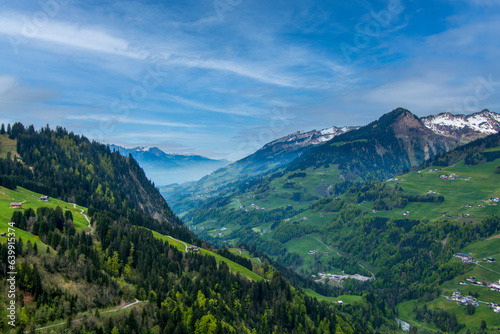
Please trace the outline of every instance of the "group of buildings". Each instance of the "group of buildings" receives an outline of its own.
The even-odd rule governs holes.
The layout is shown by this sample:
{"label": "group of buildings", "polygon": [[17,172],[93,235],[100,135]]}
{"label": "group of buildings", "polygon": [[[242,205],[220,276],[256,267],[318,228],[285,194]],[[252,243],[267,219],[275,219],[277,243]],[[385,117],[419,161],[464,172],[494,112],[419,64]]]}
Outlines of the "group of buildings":
{"label": "group of buildings", "polygon": [[[23,202],[11,202],[10,204],[10,208],[15,209],[21,209],[23,204]],[[49,200],[49,196],[41,196],[39,201],[46,202]]]}
{"label": "group of buildings", "polygon": [[476,263],[472,256],[468,254],[460,253],[456,253],[458,254],[454,254],[454,257],[461,259],[463,263],[472,264]]}
{"label": "group of buildings", "polygon": [[460,305],[464,305],[464,306],[468,305],[472,305],[478,308],[479,304],[478,300],[474,297],[469,295],[465,296],[464,297],[460,291],[455,291],[452,295],[451,297],[447,297],[447,300],[454,301],[455,301]]}

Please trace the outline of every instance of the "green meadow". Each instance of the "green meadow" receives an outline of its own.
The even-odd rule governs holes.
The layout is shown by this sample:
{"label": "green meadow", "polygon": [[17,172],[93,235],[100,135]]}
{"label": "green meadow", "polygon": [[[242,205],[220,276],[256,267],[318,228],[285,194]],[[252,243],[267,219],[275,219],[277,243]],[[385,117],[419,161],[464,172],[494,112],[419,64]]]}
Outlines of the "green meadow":
{"label": "green meadow", "polygon": [[[462,250],[462,253],[470,254],[474,259],[479,261],[479,265],[469,264],[465,273],[456,277],[455,278],[440,285],[441,291],[441,296],[427,304],[428,308],[433,309],[442,309],[455,314],[459,323],[465,323],[472,332],[478,331],[482,320],[486,321],[489,329],[495,329],[500,327],[500,315],[496,313],[484,303],[480,303],[473,315],[467,315],[465,306],[460,306],[455,302],[446,300],[445,296],[450,296],[454,291],[459,291],[464,295],[472,294],[477,295],[480,302],[492,302],[496,304],[500,304],[500,293],[491,291],[489,287],[475,286],[466,281],[467,285],[460,285],[460,281],[465,281],[467,277],[473,276],[477,277],[477,281],[484,282],[488,281],[492,282],[500,280],[500,263],[483,263],[482,259],[488,257],[492,257],[496,259],[500,259],[500,238],[491,238],[489,239],[473,243]],[[412,326],[423,327],[433,329],[434,327],[428,324],[418,323],[413,314],[413,309],[415,304],[414,300],[404,302],[398,305],[399,317],[403,320],[409,322]],[[417,302],[418,307],[422,307],[425,303]],[[449,261],[461,261],[457,258],[453,258]],[[459,333],[466,333],[465,329]]]}
{"label": "green meadow", "polygon": [[320,301],[335,302],[343,301],[343,304],[352,304],[362,299],[362,297],[361,296],[353,295],[341,295],[336,297],[332,297],[324,296],[310,289],[303,289],[303,290],[308,296],[313,297]]}
{"label": "green meadow", "polygon": [[[56,208],[57,206],[61,207],[63,211],[68,210],[72,212],[74,225],[77,230],[88,230],[88,224],[81,212],[86,213],[87,209],[83,207],[76,205],[76,209],[73,204],[70,204],[63,201],[51,198],[47,201],[41,201],[40,198],[42,195],[28,190],[18,186],[15,190],[11,190],[4,187],[0,187],[0,232],[7,232],[13,212],[17,210],[23,210],[31,208],[36,212],[37,208],[44,207]],[[36,236],[30,233],[14,227],[16,238],[21,237],[25,243],[29,240],[33,243],[37,243],[40,250],[45,251],[47,246]],[[17,202],[22,203],[22,209],[10,209],[10,203]],[[2,243],[6,241],[6,238],[1,238]]]}
{"label": "green meadow", "polygon": [[[487,216],[500,214],[500,206],[489,199],[500,196],[500,174],[495,174],[495,167],[500,164],[500,158],[494,161],[473,166],[466,166],[461,160],[455,167],[451,166],[441,168],[433,167],[421,170],[398,176],[398,181],[389,181],[388,184],[401,186],[405,192],[414,195],[425,194],[429,191],[435,191],[437,195],[444,196],[444,203],[410,203],[404,208],[381,212],[372,213],[369,203],[364,204],[366,208],[370,210],[370,215],[392,218],[402,218],[404,212],[411,212],[407,218],[437,220],[445,218],[455,221],[478,221]],[[455,174],[459,176],[457,180],[442,180],[439,176]],[[457,217],[468,214],[474,217]],[[484,208],[477,206],[484,204]],[[472,207],[463,207],[470,204]]]}

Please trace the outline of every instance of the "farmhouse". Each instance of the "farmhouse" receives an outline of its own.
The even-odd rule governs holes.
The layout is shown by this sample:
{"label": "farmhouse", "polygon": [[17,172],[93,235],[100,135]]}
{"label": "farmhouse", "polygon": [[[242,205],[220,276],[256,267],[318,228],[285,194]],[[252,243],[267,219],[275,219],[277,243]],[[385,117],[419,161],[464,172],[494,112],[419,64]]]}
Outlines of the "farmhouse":
{"label": "farmhouse", "polygon": [[198,253],[199,252],[199,248],[195,246],[188,246],[187,249],[194,252]]}
{"label": "farmhouse", "polygon": [[20,202],[11,202],[10,204],[10,208],[22,208],[22,203]]}

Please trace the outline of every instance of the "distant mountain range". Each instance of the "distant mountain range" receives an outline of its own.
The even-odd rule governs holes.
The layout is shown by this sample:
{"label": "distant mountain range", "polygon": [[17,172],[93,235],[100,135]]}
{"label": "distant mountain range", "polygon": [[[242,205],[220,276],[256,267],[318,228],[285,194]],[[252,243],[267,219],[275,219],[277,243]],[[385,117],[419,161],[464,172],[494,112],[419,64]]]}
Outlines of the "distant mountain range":
{"label": "distant mountain range", "polygon": [[147,176],[158,185],[166,185],[191,181],[195,181],[219,168],[224,167],[230,163],[226,160],[215,160],[205,157],[197,155],[189,155],[169,154],[156,147],[137,147],[129,149],[115,145],[109,145],[110,149],[120,152],[121,155],[128,157],[130,153],[133,157],[141,166],[145,171]]}
{"label": "distant mountain range", "polygon": [[201,204],[209,198],[220,196],[230,191],[228,187],[252,178],[267,175],[284,168],[288,171],[299,170],[337,165],[340,172],[340,179],[345,180],[372,180],[381,179],[417,165],[441,153],[446,152],[475,139],[484,137],[500,130],[500,114],[485,110],[468,116],[460,115],[442,114],[420,118],[403,108],[398,108],[364,127],[332,127],[319,131],[297,132],[270,142],[254,153],[223,168],[219,169],[196,182],[161,189],[162,193],[177,213],[182,213]]}

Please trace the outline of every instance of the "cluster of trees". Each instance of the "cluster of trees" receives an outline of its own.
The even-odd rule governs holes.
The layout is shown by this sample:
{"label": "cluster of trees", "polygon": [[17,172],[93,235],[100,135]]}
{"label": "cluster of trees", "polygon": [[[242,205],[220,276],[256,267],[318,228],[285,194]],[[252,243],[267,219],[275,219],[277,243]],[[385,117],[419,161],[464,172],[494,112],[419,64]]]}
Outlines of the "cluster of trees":
{"label": "cluster of trees", "polygon": [[246,268],[250,270],[252,270],[252,264],[251,260],[242,256],[236,255],[230,252],[227,248],[221,248],[217,250],[217,253],[230,260],[241,265]]}
{"label": "cluster of trees", "polygon": [[16,227],[29,232],[40,237],[44,242],[49,232],[51,232],[67,230],[71,236],[75,232],[72,213],[70,210],[63,211],[58,205],[55,209],[47,207],[42,207],[38,208],[36,214],[32,208],[25,209],[24,212],[20,210],[14,211],[11,218],[11,222],[14,222]]}
{"label": "cluster of trees", "polygon": [[411,195],[403,192],[402,187],[396,185],[395,187],[382,183],[367,183],[361,185],[353,186],[347,190],[345,194],[348,199],[353,202],[358,203],[365,201],[373,201],[374,203],[373,209],[379,211],[387,211],[396,208],[404,208],[410,202],[425,202],[442,203],[445,198],[441,195],[434,195],[430,194],[420,195]]}
{"label": "cluster of trees", "polygon": [[325,197],[311,204],[310,208],[313,212],[317,212],[321,211],[326,212],[339,212],[342,208],[345,202],[341,200],[333,198],[334,197]]}
{"label": "cluster of trees", "polygon": [[446,312],[442,310],[432,310],[427,308],[427,305],[424,304],[420,309],[416,304],[413,311],[418,321],[424,321],[430,323],[434,323],[435,326],[444,332],[449,332],[458,333],[461,329],[465,328],[465,325],[458,323],[457,319],[455,314],[451,314]]}
{"label": "cluster of trees", "polygon": [[278,226],[274,231],[273,238],[274,239],[284,244],[291,239],[301,237],[307,234],[320,231],[318,227],[310,224],[302,224],[298,222],[288,221],[290,222],[281,222]]}

